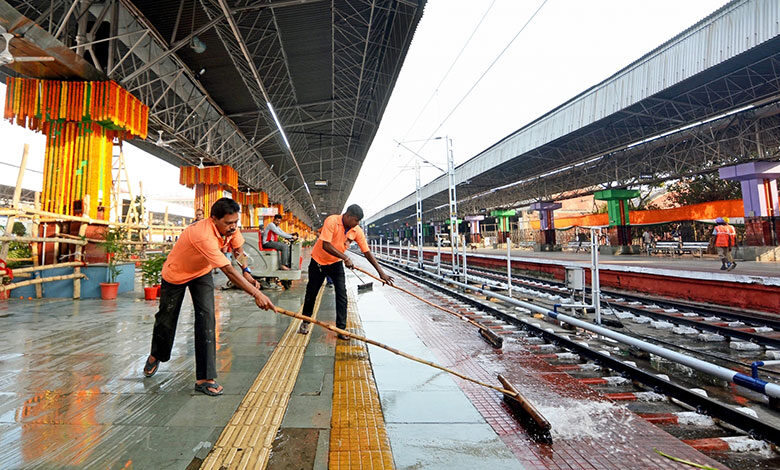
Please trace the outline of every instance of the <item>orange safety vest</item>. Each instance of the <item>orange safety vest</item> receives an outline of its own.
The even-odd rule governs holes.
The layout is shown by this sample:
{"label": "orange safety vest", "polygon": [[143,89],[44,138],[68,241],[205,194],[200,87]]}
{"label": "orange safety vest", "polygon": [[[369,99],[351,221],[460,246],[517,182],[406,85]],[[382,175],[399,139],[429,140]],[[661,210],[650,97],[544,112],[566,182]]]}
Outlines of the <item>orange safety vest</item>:
{"label": "orange safety vest", "polygon": [[728,225],[715,225],[715,232],[716,236],[715,245],[717,247],[727,247],[731,246],[732,229],[731,231]]}
{"label": "orange safety vest", "polygon": [[736,231],[735,227],[729,224],[725,225],[729,230],[730,239],[731,243],[731,246],[736,246]]}

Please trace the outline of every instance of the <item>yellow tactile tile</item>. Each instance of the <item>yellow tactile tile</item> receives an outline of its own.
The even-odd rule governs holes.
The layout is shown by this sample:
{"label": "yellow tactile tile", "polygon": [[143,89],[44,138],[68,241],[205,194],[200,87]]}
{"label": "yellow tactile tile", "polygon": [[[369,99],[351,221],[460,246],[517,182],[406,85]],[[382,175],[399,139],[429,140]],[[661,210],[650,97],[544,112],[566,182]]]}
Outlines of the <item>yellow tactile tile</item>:
{"label": "yellow tactile tile", "polygon": [[[355,340],[338,342],[335,355],[333,405],[332,412],[329,457],[329,469],[334,470],[394,469],[393,459],[379,398],[370,363],[366,345]],[[348,305],[347,329],[355,334],[364,335],[354,300],[351,298]]]}
{"label": "yellow tactile tile", "polygon": [[[261,469],[266,467],[271,451],[271,447],[282,421],[303,360],[304,353],[311,336],[296,334],[301,320],[293,320],[223,431],[201,466],[203,470],[220,469]],[[313,315],[316,319],[322,295],[321,290],[316,301]]]}

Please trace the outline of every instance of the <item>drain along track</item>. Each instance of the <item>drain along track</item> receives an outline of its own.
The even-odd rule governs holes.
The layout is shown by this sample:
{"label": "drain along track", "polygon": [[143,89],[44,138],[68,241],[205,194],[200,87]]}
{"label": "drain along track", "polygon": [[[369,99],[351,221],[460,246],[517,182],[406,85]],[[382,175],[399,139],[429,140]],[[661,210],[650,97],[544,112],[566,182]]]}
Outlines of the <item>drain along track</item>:
{"label": "drain along track", "polygon": [[584,345],[569,338],[522,320],[501,310],[489,302],[484,302],[456,289],[452,288],[386,261],[380,260],[382,265],[420,284],[427,286],[487,313],[509,324],[527,331],[535,336],[540,336],[552,343],[576,353],[637,382],[645,385],[658,392],[680,401],[702,413],[708,415],[743,431],[752,437],[780,445],[780,428],[772,425],[717,401],[713,400],[658,376]]}

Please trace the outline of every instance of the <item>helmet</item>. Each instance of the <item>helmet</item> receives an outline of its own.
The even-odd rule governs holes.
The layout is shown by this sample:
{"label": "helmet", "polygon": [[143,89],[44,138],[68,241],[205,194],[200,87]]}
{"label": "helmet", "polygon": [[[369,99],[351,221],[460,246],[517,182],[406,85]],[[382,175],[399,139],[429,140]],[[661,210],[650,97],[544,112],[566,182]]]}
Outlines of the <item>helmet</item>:
{"label": "helmet", "polygon": [[730,223],[730,219],[728,217],[724,217],[723,219],[726,224]]}
{"label": "helmet", "polygon": [[718,224],[722,224],[726,223],[724,219],[721,217],[719,217],[714,221]]}

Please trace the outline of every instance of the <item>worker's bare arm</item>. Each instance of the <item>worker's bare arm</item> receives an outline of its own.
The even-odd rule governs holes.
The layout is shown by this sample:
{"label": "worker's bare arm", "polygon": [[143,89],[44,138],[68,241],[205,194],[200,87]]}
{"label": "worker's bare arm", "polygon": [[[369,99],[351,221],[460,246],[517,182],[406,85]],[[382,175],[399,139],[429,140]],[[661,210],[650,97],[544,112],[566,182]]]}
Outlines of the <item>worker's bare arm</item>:
{"label": "worker's bare arm", "polygon": [[372,265],[376,270],[380,277],[386,284],[393,285],[394,281],[394,278],[386,274],[378,263],[373,255],[370,251],[362,252],[366,258]]}
{"label": "worker's bare arm", "polygon": [[328,241],[323,241],[323,249],[328,253],[343,260],[344,264],[347,268],[353,268],[353,264],[351,260],[346,254],[339,251]]}
{"label": "worker's bare arm", "polygon": [[262,309],[271,310],[275,308],[270,299],[261,292],[255,286],[251,284],[230,265],[229,264],[221,268],[221,269],[232,283],[254,297],[257,305]]}

